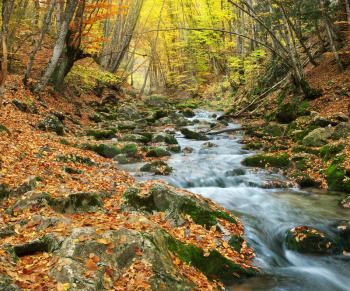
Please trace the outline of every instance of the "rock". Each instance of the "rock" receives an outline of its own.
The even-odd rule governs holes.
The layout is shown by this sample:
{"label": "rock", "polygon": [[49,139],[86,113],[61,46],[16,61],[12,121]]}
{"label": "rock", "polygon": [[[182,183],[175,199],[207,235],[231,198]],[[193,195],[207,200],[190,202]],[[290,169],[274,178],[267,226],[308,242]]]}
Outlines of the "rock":
{"label": "rock", "polygon": [[12,278],[1,272],[0,273],[0,290],[9,291],[19,291],[23,290],[23,289],[19,287],[13,282]]}
{"label": "rock", "polygon": [[205,142],[207,143],[204,143],[200,146],[204,149],[208,149],[211,148],[218,147],[218,145],[210,142]]}
{"label": "rock", "polygon": [[242,149],[247,150],[258,150],[262,148],[263,148],[263,144],[259,142],[255,142],[257,143],[248,143],[243,146]]}
{"label": "rock", "polygon": [[66,163],[68,162],[72,162],[75,164],[81,164],[89,166],[93,166],[97,164],[94,161],[88,157],[85,157],[73,154],[69,154],[67,155],[58,155],[56,158],[57,161]]}
{"label": "rock", "polygon": [[339,114],[335,114],[331,116],[331,120],[336,121],[339,123],[342,122],[347,122],[349,121],[349,117],[346,115],[342,113],[337,113]]}
{"label": "rock", "polygon": [[263,168],[267,167],[284,168],[290,166],[290,162],[288,154],[284,153],[285,154],[271,155],[266,155],[260,154],[252,156],[245,158],[242,162],[243,165],[250,167],[258,167]]}
{"label": "rock", "polygon": [[0,229],[0,239],[2,239],[16,234],[14,230],[14,227],[11,225],[4,227]]}
{"label": "rock", "polygon": [[287,130],[287,126],[282,124],[268,124],[262,128],[263,133],[266,135],[274,137],[279,137],[285,135]]}
{"label": "rock", "polygon": [[117,109],[116,116],[120,119],[126,120],[130,121],[140,119],[141,117],[140,113],[138,109],[135,105],[127,104],[122,104],[120,107],[119,105]]}
{"label": "rock", "polygon": [[11,195],[12,191],[12,189],[10,189],[10,188],[7,184],[1,183],[0,186],[0,201],[7,198]]}
{"label": "rock", "polygon": [[7,127],[3,126],[5,125],[0,124],[0,134],[3,133],[11,134],[10,133],[10,132]]}
{"label": "rock", "polygon": [[239,169],[234,169],[226,172],[225,175],[225,176],[230,177],[238,176],[242,176],[246,174],[246,170],[242,168],[237,168]]}
{"label": "rock", "polygon": [[340,206],[345,209],[350,209],[350,196],[348,196],[346,197],[340,201]]}
{"label": "rock", "polygon": [[316,180],[308,175],[303,173],[303,174],[298,175],[295,179],[298,184],[299,184],[300,188],[320,188],[322,183],[321,182]]}
{"label": "rock", "polygon": [[187,154],[191,154],[194,150],[194,149],[190,147],[186,147],[182,149],[182,152],[186,155]]}
{"label": "rock", "polygon": [[29,176],[21,185],[12,191],[12,195],[17,196],[23,195],[24,194],[35,189],[37,182],[41,180],[39,177],[33,176]]}
{"label": "rock", "polygon": [[341,250],[340,246],[329,236],[325,233],[315,229],[305,226],[299,226],[288,231],[286,237],[286,247],[291,250],[301,253],[308,254],[329,255],[336,254],[340,254]]}
{"label": "rock", "polygon": [[19,110],[25,113],[29,113],[36,114],[38,113],[38,109],[36,107],[34,103],[27,104],[15,99],[13,101],[12,99],[12,104]]}
{"label": "rock", "polygon": [[66,166],[64,166],[63,169],[65,173],[72,175],[80,174],[84,173],[84,171],[70,167]]}
{"label": "rock", "polygon": [[169,145],[168,147],[167,145],[167,150],[174,153],[180,153],[181,151],[181,146],[179,145]]}
{"label": "rock", "polygon": [[326,117],[321,116],[317,115],[319,116],[314,117],[312,121],[312,124],[319,127],[326,127],[330,125],[336,125],[331,119]]}
{"label": "rock", "polygon": [[195,114],[193,110],[194,109],[188,108],[184,108],[186,109],[181,110],[181,112],[185,117],[190,118],[195,116]]}
{"label": "rock", "polygon": [[162,161],[156,161],[154,162],[148,163],[141,167],[140,170],[140,171],[145,172],[151,172],[155,174],[156,175],[170,175],[173,170],[168,164]]}
{"label": "rock", "polygon": [[332,227],[335,227],[335,231],[337,235],[337,238],[342,248],[343,249],[347,252],[350,252],[350,221],[340,221],[342,222],[338,222]]}
{"label": "rock", "polygon": [[108,158],[113,158],[117,155],[121,153],[121,149],[117,148],[116,146],[103,144],[95,145],[97,144],[84,144],[80,146],[82,149],[89,150],[93,151],[103,157]]}
{"label": "rock", "polygon": [[162,157],[171,156],[170,152],[163,148],[159,147],[152,147],[147,150],[147,152],[146,156],[149,157]]}
{"label": "rock", "polygon": [[210,139],[206,136],[204,134],[192,131],[186,128],[182,128],[181,131],[181,132],[185,137],[185,138],[189,139],[200,140],[208,140]]}
{"label": "rock", "polygon": [[167,143],[168,144],[178,144],[178,142],[174,135],[163,133],[159,133],[152,136],[152,142],[156,143],[163,142]]}
{"label": "rock", "polygon": [[95,212],[103,208],[103,204],[102,199],[103,195],[96,193],[80,192],[82,193],[77,193],[69,194],[68,196],[60,198],[51,198],[49,201],[49,205],[56,211],[62,213],[68,213],[91,212]]}
{"label": "rock", "polygon": [[146,136],[138,134],[127,134],[123,136],[122,135],[121,141],[135,142],[140,143],[145,143],[149,142],[149,140]]}
{"label": "rock", "polygon": [[332,163],[327,169],[325,175],[326,173],[326,177],[328,185],[329,190],[350,193],[350,170],[344,169],[341,165],[335,164]]}
{"label": "rock", "polygon": [[136,128],[137,124],[133,121],[130,121],[126,120],[124,121],[118,121],[118,129],[121,130],[134,130]]}
{"label": "rock", "polygon": [[[76,228],[69,237],[65,239],[60,250],[55,254],[59,259],[51,271],[51,275],[59,282],[66,283],[70,283],[71,288],[75,290],[88,291],[107,289],[113,289],[114,280],[104,280],[105,271],[106,269],[112,270],[110,275],[116,278],[121,277],[124,272],[128,273],[129,268],[136,268],[149,269],[154,275],[148,278],[152,290],[191,290],[195,287],[188,281],[180,275],[178,268],[172,261],[168,244],[168,235],[162,230],[154,225],[143,217],[137,217],[139,221],[148,226],[149,231],[145,233],[140,232],[123,228],[116,230],[107,231],[100,235],[96,234],[95,228]],[[90,257],[91,264],[96,268],[96,272],[92,272],[88,280],[85,276],[87,263]],[[79,241],[79,237],[90,237],[85,241]],[[98,263],[93,263],[94,256],[98,257]],[[136,217],[135,219],[129,223],[136,222]],[[111,247],[104,242],[110,243]]]}
{"label": "rock", "polygon": [[326,144],[328,139],[332,136],[334,130],[330,127],[326,127],[328,128],[318,128],[310,132],[307,136],[303,138],[302,143],[302,144],[306,146],[310,146],[317,147],[322,146]]}
{"label": "rock", "polygon": [[331,136],[332,139],[337,140],[339,139],[348,137],[350,134],[350,124],[344,122],[340,122],[334,129],[334,131]]}
{"label": "rock", "polygon": [[66,118],[64,113],[57,111],[52,111],[49,113],[55,116],[63,123],[65,121],[65,117]]}
{"label": "rock", "polygon": [[55,115],[51,114],[47,116],[37,125],[40,130],[47,131],[55,132],[58,135],[64,136],[64,126],[63,124]]}
{"label": "rock", "polygon": [[345,144],[331,144],[323,146],[320,150],[320,156],[325,160],[329,160],[344,150],[345,146]]}
{"label": "rock", "polygon": [[189,215],[195,223],[207,227],[208,229],[218,223],[218,218],[224,219],[232,223],[236,223],[235,218],[221,211],[212,209],[208,203],[187,194],[187,195],[175,190],[162,184],[154,184],[148,193],[142,193],[141,195],[139,188],[133,187],[126,190],[123,195],[123,203],[127,209],[129,208],[144,211],[150,213],[155,211],[160,212],[165,212],[169,214],[169,217],[175,225],[181,225],[183,221],[181,218],[185,215]]}
{"label": "rock", "polygon": [[127,157],[131,157],[135,158],[138,157],[138,147],[136,143],[131,143],[129,144],[125,144],[121,149],[121,153],[126,155]]}
{"label": "rock", "polygon": [[140,161],[140,158],[136,156],[130,156],[127,154],[119,154],[112,159],[120,164],[128,164],[135,163]]}
{"label": "rock", "polygon": [[92,136],[97,140],[106,140],[116,138],[116,130],[104,130],[94,129],[90,129],[85,131],[87,136]]}
{"label": "rock", "polygon": [[114,105],[118,104],[119,100],[119,97],[117,95],[113,94],[108,94],[102,98],[101,103],[103,105]]}
{"label": "rock", "polygon": [[103,120],[101,115],[97,113],[93,113],[95,114],[92,114],[88,116],[89,120],[93,121],[97,123],[102,122]]}

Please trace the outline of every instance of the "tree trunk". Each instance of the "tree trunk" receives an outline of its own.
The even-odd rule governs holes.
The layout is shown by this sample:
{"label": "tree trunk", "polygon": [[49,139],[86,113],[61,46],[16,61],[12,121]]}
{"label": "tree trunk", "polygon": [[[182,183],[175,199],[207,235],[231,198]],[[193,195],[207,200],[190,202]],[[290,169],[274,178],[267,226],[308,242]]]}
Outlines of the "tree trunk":
{"label": "tree trunk", "polygon": [[56,41],[51,58],[47,67],[42,77],[34,90],[34,93],[38,94],[45,88],[53,74],[55,70],[65,47],[66,38],[69,30],[69,25],[71,21],[78,3],[78,0],[71,0],[66,8],[64,18],[62,21],[58,38]]}
{"label": "tree trunk", "polygon": [[48,10],[44,18],[44,19],[39,39],[37,40],[31,53],[29,59],[25,73],[25,75],[23,81],[24,85],[27,85],[29,79],[33,64],[34,59],[36,55],[36,54],[40,48],[43,40],[49,28],[51,21],[53,11],[56,5],[56,0],[51,0]]}

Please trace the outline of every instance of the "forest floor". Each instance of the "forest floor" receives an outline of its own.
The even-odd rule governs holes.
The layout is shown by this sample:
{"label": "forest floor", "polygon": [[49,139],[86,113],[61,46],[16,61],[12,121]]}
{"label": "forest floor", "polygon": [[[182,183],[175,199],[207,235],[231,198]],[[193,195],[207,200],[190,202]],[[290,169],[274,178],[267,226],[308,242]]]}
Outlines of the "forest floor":
{"label": "forest floor", "polygon": [[[256,272],[251,263],[254,254],[242,237],[244,231],[241,223],[230,213],[210,201],[180,189],[176,189],[157,181],[139,184],[128,174],[120,170],[117,164],[135,160],[155,163],[155,173],[167,174],[170,170],[165,163],[172,151],[181,151],[173,135],[175,128],[186,125],[186,120],[173,105],[163,98],[142,100],[135,97],[131,88],[125,88],[118,93],[109,90],[104,96],[84,95],[77,97],[58,94],[46,94],[38,98],[22,86],[19,76],[11,75],[8,84],[8,90],[1,108],[0,123],[0,289],[5,286],[6,290],[93,290],[100,287],[109,290],[142,290],[163,286],[177,286],[181,289],[215,290],[234,277],[250,276]],[[170,204],[159,206],[158,199],[168,199]],[[218,222],[225,231],[217,227]],[[170,216],[176,210],[176,217]]]}

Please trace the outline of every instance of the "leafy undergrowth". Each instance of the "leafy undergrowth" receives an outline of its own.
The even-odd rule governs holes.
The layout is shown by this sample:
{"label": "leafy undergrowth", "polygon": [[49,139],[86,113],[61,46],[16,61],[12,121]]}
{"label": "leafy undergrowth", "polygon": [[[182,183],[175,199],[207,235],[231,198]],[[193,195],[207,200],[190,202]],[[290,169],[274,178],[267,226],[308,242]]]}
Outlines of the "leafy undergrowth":
{"label": "leafy undergrowth", "polygon": [[[59,273],[70,265],[69,259],[60,257],[49,250],[57,248],[47,241],[47,235],[60,238],[58,245],[78,229],[92,228],[98,237],[94,241],[105,248],[106,255],[111,254],[118,246],[111,240],[101,237],[111,231],[134,230],[141,234],[154,232],[159,227],[181,243],[202,249],[204,258],[214,254],[238,268],[254,270],[250,262],[254,256],[253,252],[243,240],[240,249],[229,247],[227,234],[242,237],[244,227],[233,216],[210,201],[183,190],[175,190],[206,203],[218,214],[216,219],[225,230],[224,232],[214,225],[209,229],[194,222],[192,217],[188,215],[183,217],[184,221],[180,226],[175,226],[168,220],[165,212],[155,212],[147,216],[147,222],[143,213],[137,215],[124,209],[122,195],[135,181],[130,175],[118,169],[114,161],[103,157],[90,150],[85,150],[76,146],[84,143],[99,144],[93,137],[80,134],[93,126],[87,117],[94,113],[88,102],[100,100],[93,96],[82,96],[75,102],[59,96],[42,96],[41,101],[22,88],[19,79],[11,75],[11,81],[15,89],[8,91],[1,109],[0,122],[2,130],[0,130],[0,175],[1,179],[0,198],[0,273],[7,276],[9,280],[26,290],[75,290],[71,282],[57,281],[52,272],[54,268]],[[143,251],[135,247],[135,258],[121,270],[114,270],[112,266],[103,264],[102,254],[92,253],[78,259],[85,268],[84,280],[88,280],[102,273],[102,286],[110,290],[151,289],[152,278],[157,277],[151,265],[143,259]],[[196,290],[213,290],[223,287],[222,282],[207,276],[189,261],[181,259],[176,253],[172,251],[171,258],[180,275],[192,284]],[[36,126],[44,117],[54,112],[64,112],[65,136],[61,137],[54,133],[40,131]],[[13,98],[37,109],[35,114],[20,111],[12,102]],[[77,244],[87,243],[93,238],[81,235],[73,241]],[[153,181],[142,184],[141,191],[147,191],[154,185]],[[125,151],[135,153],[135,147],[128,146]],[[143,153],[139,153],[146,160],[154,160]],[[232,274],[233,278],[240,275]]]}

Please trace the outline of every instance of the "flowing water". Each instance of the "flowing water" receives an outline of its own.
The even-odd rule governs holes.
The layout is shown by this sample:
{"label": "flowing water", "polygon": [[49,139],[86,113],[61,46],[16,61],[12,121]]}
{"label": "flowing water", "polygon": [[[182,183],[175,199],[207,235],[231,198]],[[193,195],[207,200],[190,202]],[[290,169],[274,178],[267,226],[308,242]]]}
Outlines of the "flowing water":
{"label": "flowing water", "polygon": [[[338,207],[339,195],[328,195],[312,192],[303,192],[296,189],[283,190],[261,188],[267,181],[284,180],[283,176],[263,171],[255,171],[241,166],[241,161],[252,153],[242,149],[241,136],[224,134],[212,137],[210,141],[218,147],[203,148],[203,141],[197,141],[185,139],[179,133],[178,140],[182,148],[189,147],[193,148],[193,152],[189,154],[176,154],[171,157],[169,164],[175,171],[168,177],[153,177],[135,172],[139,179],[163,179],[176,186],[184,188],[213,200],[239,216],[245,227],[246,238],[256,253],[255,265],[261,269],[264,275],[260,277],[251,279],[231,288],[234,290],[302,290],[350,290],[350,256],[312,256],[299,254],[286,249],[284,245],[285,234],[287,230],[299,225],[306,225],[328,232],[332,224],[338,220],[350,220],[350,213]],[[194,119],[211,122],[215,121],[208,112],[199,112]],[[237,169],[243,169],[240,176],[234,176],[228,172]],[[132,165],[126,170],[135,171],[138,165]],[[231,128],[239,125],[230,124]]]}

